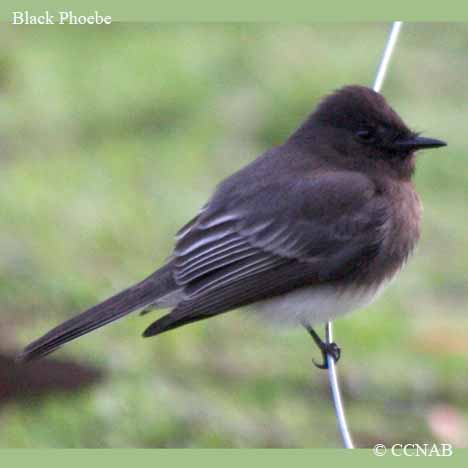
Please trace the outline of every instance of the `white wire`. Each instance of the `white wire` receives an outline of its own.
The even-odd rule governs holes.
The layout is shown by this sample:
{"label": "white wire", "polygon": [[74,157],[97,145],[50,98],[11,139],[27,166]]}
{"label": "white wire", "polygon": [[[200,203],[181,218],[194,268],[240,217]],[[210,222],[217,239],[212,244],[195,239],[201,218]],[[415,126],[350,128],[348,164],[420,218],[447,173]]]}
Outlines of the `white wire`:
{"label": "white wire", "polygon": [[[350,433],[347,423],[343,406],[341,394],[337,376],[336,368],[334,359],[327,353],[327,358],[329,381],[339,429],[344,447],[350,449],[354,448],[353,442]],[[380,92],[387,72],[391,57],[398,39],[403,22],[399,21],[395,21],[392,25],[376,76],[373,86],[374,91]],[[331,322],[327,322],[325,329],[326,343],[333,343],[333,331]]]}
{"label": "white wire", "polygon": [[399,35],[403,22],[401,21],[395,21],[392,26],[386,46],[379,65],[375,80],[373,86],[374,91],[380,92],[387,72],[389,63],[396,44],[398,39]]}
{"label": "white wire", "polygon": [[[337,375],[335,363],[334,359],[327,353],[327,360],[329,381],[337,419],[339,429],[344,447],[350,449],[354,448],[353,442],[350,433],[347,423],[343,406]],[[333,342],[333,336],[332,323],[327,321],[326,328],[326,342],[331,343]]]}

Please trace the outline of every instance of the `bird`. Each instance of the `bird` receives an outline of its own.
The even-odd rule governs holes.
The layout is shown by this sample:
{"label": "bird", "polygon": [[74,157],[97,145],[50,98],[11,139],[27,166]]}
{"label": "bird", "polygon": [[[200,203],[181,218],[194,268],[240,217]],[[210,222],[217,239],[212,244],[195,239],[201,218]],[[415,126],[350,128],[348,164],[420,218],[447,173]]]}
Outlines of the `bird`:
{"label": "bird", "polygon": [[412,181],[417,151],[445,146],[445,141],[425,137],[409,128],[381,94],[361,85],[348,85],[326,95],[295,131],[281,144],[270,149],[220,183],[197,215],[176,233],[174,250],[164,265],[141,281],[57,326],[24,348],[17,359],[27,361],[47,355],[68,342],[137,310],[172,309],[145,329],[143,336],[149,337],[239,308],[252,305],[268,321],[305,327],[320,349],[324,362],[316,367],[327,368],[327,354],[337,361],[342,353],[339,345],[322,340],[313,327],[364,307],[375,300],[406,263],[420,236],[421,202]]}

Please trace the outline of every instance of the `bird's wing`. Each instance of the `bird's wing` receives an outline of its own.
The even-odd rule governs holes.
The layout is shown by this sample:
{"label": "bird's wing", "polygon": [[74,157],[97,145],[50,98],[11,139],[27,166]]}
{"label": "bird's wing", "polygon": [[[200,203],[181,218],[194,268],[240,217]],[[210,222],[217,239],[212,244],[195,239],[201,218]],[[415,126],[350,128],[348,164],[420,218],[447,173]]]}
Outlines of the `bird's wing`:
{"label": "bird's wing", "polygon": [[377,253],[382,241],[383,232],[381,228],[388,217],[387,208],[375,191],[373,182],[362,174],[351,172],[323,172],[288,185],[277,181],[266,188],[246,187],[242,190],[221,186],[211,201],[194,220],[179,231],[173,260],[175,281],[183,288],[184,298],[171,313],[156,321],[143,334],[149,336],[238,307],[293,290],[301,286],[335,280],[347,275]]}

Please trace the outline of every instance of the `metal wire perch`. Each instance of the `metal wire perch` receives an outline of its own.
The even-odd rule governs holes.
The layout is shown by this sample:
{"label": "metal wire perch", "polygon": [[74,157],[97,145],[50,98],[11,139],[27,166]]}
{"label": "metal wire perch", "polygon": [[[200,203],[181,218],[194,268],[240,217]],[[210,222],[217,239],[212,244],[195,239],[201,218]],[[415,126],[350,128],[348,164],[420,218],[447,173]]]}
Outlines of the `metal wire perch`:
{"label": "metal wire perch", "polygon": [[[332,356],[327,354],[328,373],[332,396],[336,414],[339,431],[345,448],[353,449],[354,446],[347,423],[344,410],[336,369],[335,361]],[[403,22],[399,21],[395,21],[392,25],[387,41],[377,72],[373,87],[374,91],[379,92],[382,88],[385,77],[387,72],[391,57],[396,45]],[[326,343],[333,343],[333,331],[331,322],[327,322],[325,329]]]}

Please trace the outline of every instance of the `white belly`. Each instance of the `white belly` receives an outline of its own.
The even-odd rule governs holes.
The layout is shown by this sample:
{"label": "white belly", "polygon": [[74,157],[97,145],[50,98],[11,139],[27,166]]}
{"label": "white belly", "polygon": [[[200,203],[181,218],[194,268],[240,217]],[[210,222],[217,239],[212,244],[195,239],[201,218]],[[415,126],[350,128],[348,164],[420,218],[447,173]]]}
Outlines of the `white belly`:
{"label": "white belly", "polygon": [[291,325],[298,325],[305,323],[312,325],[321,324],[368,305],[380,294],[388,283],[388,281],[368,288],[350,288],[338,290],[332,286],[328,285],[305,287],[275,298],[265,300],[255,304],[255,309],[268,320]]}

